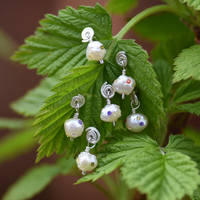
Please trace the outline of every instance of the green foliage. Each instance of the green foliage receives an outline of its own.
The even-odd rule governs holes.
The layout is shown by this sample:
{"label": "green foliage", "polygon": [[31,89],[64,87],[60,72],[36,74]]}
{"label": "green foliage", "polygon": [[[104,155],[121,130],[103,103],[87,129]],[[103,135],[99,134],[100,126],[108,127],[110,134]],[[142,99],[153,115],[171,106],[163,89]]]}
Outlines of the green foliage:
{"label": "green foliage", "polygon": [[191,127],[186,127],[184,131],[184,134],[188,137],[190,137],[194,142],[195,140],[195,145],[199,145],[200,147],[200,131],[197,130]]}
{"label": "green foliage", "polygon": [[111,31],[112,25],[110,16],[107,14],[106,10],[97,3],[95,7],[96,8],[81,6],[76,10],[70,7],[66,7],[66,10],[59,10],[58,17],[53,15],[45,15],[46,18],[40,21],[41,27],[37,29],[35,36],[31,36],[25,40],[26,44],[20,47],[19,51],[11,58],[16,61],[21,61],[22,64],[28,64],[28,69],[33,69],[38,68],[37,73],[43,75],[48,74],[49,76],[53,76],[62,77],[68,73],[73,67],[84,65],[86,62],[85,50],[87,45],[88,44],[82,43],[81,33],[83,29],[89,26],[94,29],[96,39],[101,41],[104,45],[106,49],[107,48],[112,37],[112,33]]}
{"label": "green foliage", "polygon": [[38,140],[34,139],[36,140],[33,139],[33,135],[36,130],[35,128],[28,129],[22,130],[14,133],[10,133],[10,134],[0,139],[0,163],[1,163],[14,158],[31,150],[35,147],[36,147]]}
{"label": "green foliage", "polygon": [[193,195],[191,197],[192,200],[200,200],[200,187],[199,185],[197,191],[196,189]]}
{"label": "green foliage", "polygon": [[182,102],[189,101],[199,98],[200,98],[200,82],[195,80],[189,79],[191,80],[186,81],[183,83],[181,85],[175,92],[173,99],[174,104],[175,103],[179,103]]}
{"label": "green foliage", "polygon": [[164,108],[167,108],[171,97],[172,96],[171,92],[172,82],[172,69],[170,65],[164,60],[156,60],[158,61],[154,62],[153,68],[157,75],[157,79],[161,85],[162,92],[164,96],[163,100],[164,106]]}
{"label": "green foliage", "polygon": [[187,3],[189,6],[194,7],[195,10],[200,10],[200,0],[180,0],[181,3]]}
{"label": "green foliage", "polygon": [[165,149],[166,154],[167,153],[172,152],[179,152],[186,155],[190,156],[192,159],[192,160],[196,162],[199,169],[200,169],[200,146],[198,146],[194,145],[194,141],[188,137],[184,137],[183,135],[178,135],[174,136],[170,135],[169,140],[169,142]]}
{"label": "green foliage", "polygon": [[108,2],[107,0],[106,6],[105,6],[109,13],[110,12],[112,14],[120,15],[124,15],[125,14],[131,10],[137,5],[139,0],[122,0],[124,1],[120,0],[109,0]]}
{"label": "green foliage", "polygon": [[183,49],[190,47],[190,46],[195,44],[195,40],[194,42],[195,37],[193,32],[189,30],[189,31],[184,33],[184,32],[168,39],[159,43],[152,52],[152,57],[155,62],[157,59],[161,59],[166,60],[171,66],[173,63],[173,61],[178,55],[181,51]]}
{"label": "green foliage", "polygon": [[27,117],[28,116],[34,116],[38,114],[41,108],[44,104],[43,101],[48,97],[54,93],[51,91],[50,91],[53,86],[58,83],[58,79],[56,78],[52,78],[52,77],[50,78],[46,78],[43,80],[41,82],[35,89],[28,91],[26,95],[18,100],[14,102],[11,104],[11,108],[16,112]]}
{"label": "green foliage", "polygon": [[[37,29],[36,36],[32,36],[26,40],[26,45],[20,47],[20,51],[15,53],[13,58],[22,62],[32,68],[38,67],[38,74],[44,74],[48,73],[51,76],[63,77],[60,83],[55,86],[52,90],[55,94],[47,98],[34,125],[40,127],[34,136],[41,136],[40,145],[37,162],[46,155],[48,158],[54,151],[58,154],[63,154],[67,146],[66,156],[75,156],[81,151],[85,149],[86,143],[85,132],[81,137],[76,139],[72,142],[66,138],[63,125],[65,120],[73,116],[74,109],[70,108],[70,102],[72,97],[78,94],[83,94],[86,99],[86,104],[80,110],[80,118],[85,122],[85,127],[94,126],[101,132],[101,140],[95,149],[97,149],[106,137],[107,133],[108,123],[102,122],[99,117],[101,110],[106,103],[105,99],[100,95],[100,88],[105,81],[112,83],[121,73],[121,67],[118,66],[115,60],[116,53],[120,51],[125,51],[128,59],[127,74],[133,77],[136,81],[139,92],[138,97],[142,106],[137,110],[148,117],[150,122],[145,132],[153,137],[158,134],[156,128],[159,127],[159,118],[164,118],[163,106],[160,98],[162,95],[159,82],[155,79],[156,75],[152,68],[151,64],[147,61],[148,57],[147,53],[138,45],[132,40],[113,40],[111,33],[111,29],[112,25],[110,16],[103,7],[98,4],[94,8],[81,6],[77,11],[69,7],[59,12],[59,16],[46,15],[46,19],[41,21],[42,28]],[[25,116],[36,114],[45,96],[53,94],[48,89],[55,83],[47,79],[38,87],[29,93],[22,99],[13,104],[12,106],[17,112],[27,115]],[[86,44],[82,44],[81,32],[87,26],[92,27],[95,32],[95,38],[103,43],[108,52],[103,65],[98,62],[89,62],[85,65],[86,60],[85,56]],[[111,102],[120,104],[123,111],[122,122],[131,112],[130,101],[128,96],[125,101],[119,100],[121,95],[116,95]],[[64,50],[64,54],[59,52]],[[59,58],[54,55],[59,54]],[[111,128],[109,133],[113,133]],[[34,105],[37,101],[37,106]],[[48,90],[48,92],[43,91]]]}
{"label": "green foliage", "polygon": [[200,80],[200,60],[199,56],[200,50],[200,45],[194,45],[188,49],[184,49],[175,60],[174,65],[175,65],[174,70],[176,71],[174,74],[173,81],[174,83],[179,81],[181,80],[185,80],[191,77],[192,77],[197,80]]}
{"label": "green foliage", "polygon": [[68,174],[71,169],[71,168],[74,164],[74,160],[70,159],[67,161],[63,159],[62,160],[57,163],[58,164],[50,165],[45,164],[38,166],[37,166],[31,169],[27,172],[15,183],[10,187],[3,197],[2,200],[24,200],[32,198],[32,197],[40,192],[58,175],[62,173],[63,175],[63,167],[67,167],[64,172],[64,174]]}
{"label": "green foliage", "polygon": [[115,137],[111,139],[108,144],[103,145],[103,148],[99,151],[98,156],[98,165],[94,172],[91,174],[89,174],[78,180],[77,184],[88,181],[90,180],[95,181],[105,174],[109,174],[110,173],[118,167],[122,165],[128,160],[130,159],[130,157],[137,153],[141,153],[146,150],[148,151],[153,150],[159,149],[159,147],[157,143],[145,134],[140,134],[134,133],[130,134],[130,132],[128,133],[123,130],[122,130],[115,133]]}
{"label": "green foliage", "polygon": [[26,120],[18,119],[2,118],[0,118],[0,129],[7,129],[11,130],[20,129],[24,127],[27,122]]}
{"label": "green foliage", "polygon": [[170,141],[166,148],[160,148],[157,143],[146,135],[142,134],[132,134],[126,133],[126,135],[123,130],[121,132],[117,132],[108,144],[103,145],[102,149],[98,152],[98,160],[99,164],[94,173],[86,175],[86,176],[78,180],[77,184],[91,180],[95,181],[105,174],[109,174],[118,167],[122,165],[122,177],[131,189],[137,187],[143,193],[147,193],[149,199],[158,200],[163,199],[169,200],[167,199],[173,200],[182,198],[186,194],[191,195],[196,188],[199,182],[198,170],[196,168],[196,161],[200,165],[200,159],[199,155],[200,151],[200,147],[194,146],[194,142],[190,138],[186,138],[183,136],[170,136]]}
{"label": "green foliage", "polygon": [[153,42],[159,42],[164,41],[173,37],[189,31],[189,28],[181,21],[180,17],[172,13],[160,13],[158,14],[152,15],[144,19],[135,25],[133,29],[135,30],[137,34],[143,38]]}
{"label": "green foliage", "polygon": [[196,189],[200,179],[198,172],[196,168],[196,163],[194,162],[187,156],[177,152],[171,152],[164,155],[158,152],[146,151],[135,154],[132,156],[122,168],[122,174],[124,179],[130,188],[134,188],[137,187],[142,193],[146,193],[149,200],[173,200],[180,199],[185,196],[185,194],[191,195],[195,189]]}

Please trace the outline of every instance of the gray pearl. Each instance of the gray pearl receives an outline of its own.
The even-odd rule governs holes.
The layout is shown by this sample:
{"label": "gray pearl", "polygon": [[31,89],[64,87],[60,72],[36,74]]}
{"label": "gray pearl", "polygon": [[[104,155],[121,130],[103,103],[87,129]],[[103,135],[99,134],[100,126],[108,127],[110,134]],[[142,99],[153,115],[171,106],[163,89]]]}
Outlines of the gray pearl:
{"label": "gray pearl", "polygon": [[126,125],[127,129],[128,129],[133,132],[140,132],[146,128],[148,124],[148,118],[142,114],[138,113],[134,113],[136,114],[132,114],[127,117],[126,121]]}

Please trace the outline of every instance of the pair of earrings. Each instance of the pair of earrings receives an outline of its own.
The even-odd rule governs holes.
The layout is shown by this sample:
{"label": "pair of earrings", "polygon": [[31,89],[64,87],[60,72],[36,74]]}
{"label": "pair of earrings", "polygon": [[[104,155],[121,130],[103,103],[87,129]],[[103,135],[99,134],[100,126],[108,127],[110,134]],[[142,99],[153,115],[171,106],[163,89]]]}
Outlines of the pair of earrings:
{"label": "pair of earrings", "polygon": [[[90,153],[89,154],[90,149],[94,148],[96,144],[99,140],[100,139],[100,135],[99,131],[95,128],[94,127],[90,127],[86,129],[87,135],[86,133],[86,138],[88,142],[88,144],[84,152],[81,152],[76,160],[77,165],[80,170],[81,170],[83,175],[85,175],[87,170],[88,171],[92,171],[97,166],[98,162],[96,156]],[[73,118],[71,118],[65,121],[64,126],[65,132],[67,137],[70,137],[71,142],[74,138],[81,136],[84,130],[84,124],[82,120],[78,118],[79,114],[79,108],[83,106],[85,103],[85,99],[83,95],[78,94],[78,96],[73,97],[71,101],[71,106],[76,109],[76,112]],[[93,144],[92,148],[89,144]]]}
{"label": "pair of earrings", "polygon": [[[109,122],[113,122],[113,126],[115,123],[121,115],[121,111],[119,106],[111,103],[110,99],[115,95],[115,92],[122,94],[122,99],[126,98],[125,97],[125,94],[128,95],[132,92],[136,85],[136,84],[135,80],[131,77],[126,76],[126,70],[125,68],[127,64],[127,58],[124,51],[120,51],[116,56],[116,61],[119,65],[123,67],[122,74],[122,75],[117,78],[112,85],[107,84],[107,82],[102,85],[101,89],[101,93],[103,97],[107,99],[107,105],[103,108],[101,112],[100,117],[103,121]],[[126,122],[126,126],[130,131],[135,132],[140,132],[146,128],[148,124],[148,120],[147,117],[142,114],[138,113],[136,115],[136,109],[139,108],[140,104],[137,97],[134,92],[131,104],[132,110],[132,114],[127,117]],[[134,109],[133,105],[133,103],[135,107],[136,106]]]}

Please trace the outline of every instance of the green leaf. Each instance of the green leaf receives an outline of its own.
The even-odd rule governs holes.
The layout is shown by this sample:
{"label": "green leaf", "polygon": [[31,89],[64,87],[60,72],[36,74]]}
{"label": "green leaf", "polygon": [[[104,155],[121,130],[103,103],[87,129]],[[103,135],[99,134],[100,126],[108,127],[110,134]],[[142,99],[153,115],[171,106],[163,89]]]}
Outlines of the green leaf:
{"label": "green leaf", "polygon": [[109,0],[108,2],[107,0],[106,6],[105,6],[109,13],[110,12],[111,14],[122,15],[123,15],[127,13],[135,7],[137,6],[138,2],[138,0],[122,0],[124,1],[118,0]]}
{"label": "green leaf", "polygon": [[11,133],[4,137],[0,139],[0,163],[10,160],[19,156],[26,153],[35,147],[36,147],[38,140],[32,138],[34,133],[37,130],[34,128],[28,128],[30,129],[20,131],[15,133]]}
{"label": "green leaf", "polygon": [[200,200],[200,186],[198,186],[198,189],[194,191],[194,193],[191,197],[192,200]]}
{"label": "green leaf", "polygon": [[180,0],[181,3],[186,3],[190,6],[194,8],[196,10],[200,10],[200,0]]}
{"label": "green leaf", "polygon": [[187,33],[190,32],[190,29],[182,22],[178,16],[172,13],[160,13],[158,14],[152,15],[142,20],[134,26],[134,31],[141,36],[141,37],[150,41],[157,42],[165,41],[166,40],[177,35],[187,32]]}
{"label": "green leaf", "polygon": [[[51,165],[44,164],[39,166],[37,166],[31,169],[22,176],[17,182],[12,185],[4,195],[2,199],[3,200],[24,200],[32,198],[34,196],[42,191],[55,177],[61,173],[64,174],[68,174],[75,162],[72,158],[68,160],[62,158],[57,164]],[[63,173],[63,167],[67,167],[66,168]]]}
{"label": "green leaf", "polygon": [[174,95],[173,100],[174,103],[178,103],[182,102],[189,101],[199,98],[200,98],[200,82],[195,80],[191,80],[193,79],[186,81],[183,83],[182,83],[181,87],[180,87],[176,90]]}
{"label": "green leaf", "polygon": [[188,49],[184,49],[175,60],[174,65],[175,65],[174,69],[176,72],[174,73],[173,80],[174,83],[179,81],[181,80],[185,80],[191,77],[192,77],[197,80],[200,80],[200,60],[199,56],[200,52],[200,45],[195,45],[193,46],[192,46]]}
{"label": "green leaf", "polygon": [[92,181],[96,181],[98,179],[102,176],[110,173],[118,167],[124,164],[132,156],[138,152],[141,153],[146,150],[154,150],[159,149],[159,148],[156,142],[149,137],[147,135],[143,134],[126,133],[125,131],[121,130],[120,132],[116,132],[115,137],[113,137],[109,143],[104,145],[98,154],[98,165],[94,172],[91,174],[89,174],[78,180],[76,184],[92,180]]}
{"label": "green leaf", "polygon": [[176,136],[170,135],[169,139],[169,143],[168,144],[165,148],[164,150],[166,153],[175,152],[179,152],[186,155],[190,156],[192,160],[196,162],[198,166],[199,170],[200,168],[200,146],[197,146],[195,145],[193,140],[188,137],[184,137],[183,135],[174,135]]}
{"label": "green leaf", "polygon": [[153,64],[153,68],[157,75],[157,79],[161,85],[161,89],[164,96],[163,100],[164,106],[164,108],[166,108],[168,107],[171,96],[172,78],[172,73],[173,75],[172,68],[165,60],[158,60]]}
{"label": "green leaf", "polygon": [[188,31],[190,32],[183,33],[172,37],[158,44],[154,50],[153,49],[152,54],[153,60],[154,62],[159,59],[166,60],[169,64],[173,65],[173,61],[178,55],[181,51],[183,49],[190,47],[190,46],[195,44],[195,36],[193,32],[192,31]]}
{"label": "green leaf", "polygon": [[172,104],[173,109],[175,109],[174,112],[188,112],[192,114],[195,114],[199,116],[200,114],[200,101],[196,103],[192,103],[177,105],[173,106]]}
{"label": "green leaf", "polygon": [[49,76],[53,76],[62,77],[68,73],[70,69],[74,67],[83,65],[87,62],[86,55],[85,56],[87,44],[82,42],[81,33],[84,28],[88,27],[92,27],[95,33],[95,39],[101,41],[104,45],[106,49],[112,41],[112,27],[111,18],[108,14],[104,8],[97,3],[95,8],[91,7],[80,6],[77,10],[67,6],[65,10],[59,10],[58,17],[53,15],[45,15],[46,18],[40,21],[41,27],[37,29],[35,36],[31,36],[25,40],[26,44],[20,47],[19,51],[11,58],[16,61],[21,61],[22,64],[28,64],[28,68],[33,69],[38,68],[37,73],[43,75],[48,74]]}
{"label": "green leaf", "polygon": [[0,118],[0,119],[0,129],[6,129],[13,130],[20,129],[26,126],[27,124],[27,120],[19,119],[2,118]]}
{"label": "green leaf", "polygon": [[196,163],[192,161],[189,157],[178,152],[170,152],[163,155],[159,152],[153,151],[146,151],[138,153],[129,158],[121,170],[122,170],[123,179],[126,181],[127,185],[131,188],[138,188],[140,192],[147,194],[149,200],[173,200],[180,199],[187,194],[192,195],[194,191],[197,187],[200,181],[200,177],[196,168]]}
{"label": "green leaf", "polygon": [[200,147],[200,131],[193,129],[195,128],[190,127],[186,127],[184,130],[184,134],[188,137],[190,137],[195,143],[195,145],[199,145]]}
{"label": "green leaf", "polygon": [[28,91],[26,95],[18,100],[14,102],[11,104],[11,108],[16,112],[27,117],[28,116],[34,116],[39,113],[39,111],[44,104],[43,101],[48,97],[54,93],[51,91],[50,91],[53,86],[58,83],[58,79],[56,78],[52,78],[52,77],[50,78],[46,78],[43,80],[41,82],[35,89]]}

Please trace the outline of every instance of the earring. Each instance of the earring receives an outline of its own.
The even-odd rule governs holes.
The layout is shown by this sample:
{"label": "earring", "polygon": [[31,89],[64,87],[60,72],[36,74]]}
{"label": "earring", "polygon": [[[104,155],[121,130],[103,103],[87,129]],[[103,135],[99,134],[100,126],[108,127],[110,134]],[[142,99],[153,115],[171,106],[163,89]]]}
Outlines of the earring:
{"label": "earring", "polygon": [[[148,124],[148,118],[144,115],[140,113],[136,113],[136,109],[138,109],[140,105],[140,102],[139,102],[137,97],[133,91],[133,99],[131,103],[132,110],[132,114],[127,117],[126,121],[126,125],[127,129],[128,129],[133,132],[140,132],[146,128]],[[133,105],[133,103],[136,107],[134,109]]]}
{"label": "earring", "polygon": [[136,84],[135,80],[131,77],[126,76],[126,70],[125,68],[127,64],[127,58],[125,54],[125,51],[121,51],[117,53],[116,58],[116,62],[117,62],[119,66],[123,67],[122,74],[114,81],[113,86],[114,89],[116,93],[122,94],[122,99],[126,98],[125,97],[125,94],[128,95],[131,93],[136,85]]}
{"label": "earring", "polygon": [[64,125],[65,131],[67,137],[70,137],[70,140],[73,141],[73,139],[82,135],[84,128],[84,124],[82,120],[78,118],[79,114],[79,108],[83,106],[85,103],[85,99],[83,95],[78,94],[78,96],[73,97],[71,101],[71,107],[75,108],[76,110],[76,112],[73,118],[71,118],[65,121]]}
{"label": "earring", "polygon": [[88,42],[89,42],[88,47],[87,45],[86,56],[88,60],[96,60],[100,62],[102,64],[104,63],[103,59],[106,53],[106,51],[102,43],[98,41],[94,41],[92,40],[94,35],[94,30],[92,28],[88,27],[83,30],[81,35],[83,40],[81,41],[85,43]]}
{"label": "earring", "polygon": [[[100,139],[100,134],[97,129],[93,127],[90,127],[86,129],[87,132],[86,137],[88,144],[84,152],[82,152],[79,154],[77,160],[76,158],[77,167],[81,170],[83,175],[87,174],[86,173],[86,171],[91,171],[96,168],[96,167],[98,163],[96,156],[90,153],[89,154],[90,149],[94,148],[96,144]],[[90,143],[94,145],[91,148],[89,145]]]}
{"label": "earring", "polygon": [[118,119],[121,115],[121,111],[119,106],[114,104],[111,104],[110,98],[111,98],[115,95],[115,91],[114,91],[113,87],[105,82],[101,88],[101,93],[103,97],[107,99],[107,104],[101,111],[101,112],[100,116],[101,120],[108,122],[113,122],[113,126],[115,126],[115,121],[119,120]]}

